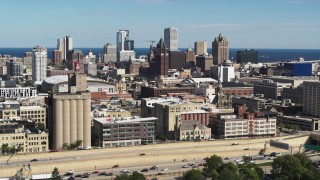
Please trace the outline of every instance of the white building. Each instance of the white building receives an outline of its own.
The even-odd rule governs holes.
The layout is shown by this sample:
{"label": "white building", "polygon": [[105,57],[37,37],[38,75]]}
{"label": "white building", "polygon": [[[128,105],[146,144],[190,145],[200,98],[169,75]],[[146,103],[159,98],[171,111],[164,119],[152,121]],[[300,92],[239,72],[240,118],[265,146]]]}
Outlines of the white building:
{"label": "white building", "polygon": [[119,58],[120,63],[122,61],[128,61],[132,59],[135,59],[135,55],[136,55],[134,51],[128,51],[122,50],[124,51],[120,51]]}
{"label": "white building", "polygon": [[211,77],[218,80],[219,78],[220,80],[220,82],[233,82],[235,79],[235,71],[233,66],[220,65],[216,65],[216,66],[211,67]]}
{"label": "white building", "polygon": [[170,51],[177,51],[178,49],[178,29],[176,28],[165,28],[164,31],[164,39],[165,45],[169,50]]}
{"label": "white building", "polygon": [[0,96],[6,98],[24,98],[35,97],[37,94],[37,89],[33,87],[18,87],[16,88],[0,88]]}
{"label": "white building", "polygon": [[69,35],[65,37],[57,40],[57,49],[61,51],[62,53],[62,59],[66,59],[67,57],[67,53],[68,51],[73,49],[73,41],[71,36]]}
{"label": "white building", "polygon": [[47,49],[43,47],[39,46],[37,46],[33,48],[32,53],[32,76],[33,84],[36,85],[41,85],[42,81],[46,79],[46,74],[47,74],[46,70],[47,66]]}
{"label": "white building", "polygon": [[124,50],[124,44],[125,40],[129,39],[129,30],[119,30],[117,33],[117,51],[119,52],[123,50]]}

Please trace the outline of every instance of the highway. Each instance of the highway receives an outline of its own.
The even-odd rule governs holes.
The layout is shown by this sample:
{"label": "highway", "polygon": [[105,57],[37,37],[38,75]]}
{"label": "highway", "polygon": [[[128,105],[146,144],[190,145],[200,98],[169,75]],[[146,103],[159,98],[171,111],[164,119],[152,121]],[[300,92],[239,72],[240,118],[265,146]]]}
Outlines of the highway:
{"label": "highway", "polygon": [[[264,139],[250,139],[214,141],[192,142],[182,142],[150,145],[112,148],[85,150],[58,152],[36,154],[16,155],[11,158],[8,166],[6,162],[9,156],[0,156],[0,177],[6,177],[13,176],[17,170],[21,168],[23,164],[31,164],[33,174],[40,174],[51,173],[56,166],[63,173],[70,169],[74,170],[76,172],[91,172],[95,170],[106,171],[110,172],[110,170],[116,173],[120,170],[127,168],[134,170],[140,170],[146,167],[150,167],[153,165],[158,165],[160,169],[166,167],[176,171],[178,167],[174,167],[175,164],[181,168],[183,165],[182,160],[187,159],[191,162],[201,162],[206,157],[216,154],[222,157],[229,157],[233,158],[240,157],[246,154],[253,155],[257,155],[260,150],[264,148],[265,142],[270,140],[270,138]],[[277,152],[289,153],[289,151],[268,146],[266,153]],[[298,151],[298,146],[303,143],[296,139],[291,139],[295,144],[294,151]],[[113,169],[110,168],[115,165],[120,165],[119,170]],[[239,145],[230,145],[236,141]],[[33,159],[39,160],[35,162],[29,162]],[[142,153],[147,154],[142,156],[138,156]],[[278,137],[277,139],[281,139],[284,137]],[[249,150],[244,150],[245,148],[249,148]]]}

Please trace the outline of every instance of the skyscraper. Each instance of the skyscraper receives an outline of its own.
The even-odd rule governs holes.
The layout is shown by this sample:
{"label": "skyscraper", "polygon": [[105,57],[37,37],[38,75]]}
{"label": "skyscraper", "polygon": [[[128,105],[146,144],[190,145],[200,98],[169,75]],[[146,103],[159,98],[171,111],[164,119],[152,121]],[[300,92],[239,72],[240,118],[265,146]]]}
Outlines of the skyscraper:
{"label": "skyscraper", "polygon": [[168,75],[169,63],[169,55],[164,42],[162,38],[161,38],[157,45],[156,50],[155,56],[156,74],[157,75],[163,76]]}
{"label": "skyscraper", "polygon": [[170,51],[177,51],[178,49],[178,29],[176,28],[165,28],[164,31],[164,41],[165,45],[169,50]]}
{"label": "skyscraper", "polygon": [[107,43],[104,47],[103,62],[107,63],[109,62],[113,62],[117,61],[117,53],[116,46],[111,45],[113,44]]}
{"label": "skyscraper", "polygon": [[67,56],[68,51],[73,49],[73,41],[71,36],[69,35],[65,37],[57,40],[57,50],[61,51],[62,53],[62,59],[66,60]]}
{"label": "skyscraper", "polygon": [[119,62],[123,61],[127,61],[133,58],[135,58],[134,45],[134,41],[129,39],[129,30],[121,30],[117,31],[117,61]]}
{"label": "skyscraper", "polygon": [[207,41],[197,41],[194,43],[195,55],[208,55],[207,48],[208,48],[207,45]]}
{"label": "skyscraper", "polygon": [[320,86],[320,82],[303,81],[303,111],[305,114],[319,117],[320,115],[320,96],[319,92]]}
{"label": "skyscraper", "polygon": [[62,65],[63,58],[62,57],[62,51],[58,50],[54,50],[53,53],[53,62],[52,60],[53,65],[60,66]]}
{"label": "skyscraper", "polygon": [[222,63],[223,61],[228,60],[229,60],[229,45],[227,39],[225,37],[221,36],[221,32],[219,35],[219,37],[216,37],[212,43],[212,48],[213,64],[218,65]]}
{"label": "skyscraper", "polygon": [[32,80],[34,85],[41,85],[42,83],[46,78],[47,59],[47,49],[43,47],[39,46],[37,46],[33,48],[32,53]]}
{"label": "skyscraper", "polygon": [[91,117],[90,113],[91,103],[91,95],[89,91],[87,91],[87,80],[85,74],[68,74],[68,93],[50,92],[48,99],[49,99],[48,104],[49,109],[48,118],[48,124],[50,145],[51,149],[61,149],[64,144],[69,145],[78,141],[82,141],[81,147],[91,147]]}

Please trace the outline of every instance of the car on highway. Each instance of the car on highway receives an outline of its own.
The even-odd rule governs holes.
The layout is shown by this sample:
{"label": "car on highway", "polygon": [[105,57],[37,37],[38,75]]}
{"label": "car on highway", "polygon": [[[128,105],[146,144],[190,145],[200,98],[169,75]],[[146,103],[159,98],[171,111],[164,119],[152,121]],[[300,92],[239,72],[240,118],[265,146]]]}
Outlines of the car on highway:
{"label": "car on highway", "polygon": [[99,174],[101,172],[97,171],[93,171],[92,174]]}
{"label": "car on highway", "polygon": [[182,168],[189,168],[189,165],[187,164],[185,165],[183,165]]}
{"label": "car on highway", "polygon": [[235,143],[230,144],[232,145],[239,145],[239,144],[235,142]]}
{"label": "car on highway", "polygon": [[128,169],[124,169],[119,172],[124,173],[130,173],[132,171]]}
{"label": "car on highway", "polygon": [[29,162],[37,162],[39,160],[37,159],[33,159]]}
{"label": "car on highway", "polygon": [[145,168],[140,171],[142,172],[148,172],[150,170],[147,168]]}
{"label": "car on highway", "polygon": [[68,172],[63,175],[64,176],[72,176],[74,174],[72,172]]}
{"label": "car on highway", "polygon": [[97,175],[100,176],[106,176],[107,173],[104,171],[102,172],[101,172]]}
{"label": "car on highway", "polygon": [[160,171],[168,171],[170,169],[167,168],[165,168]]}
{"label": "car on highway", "polygon": [[119,168],[119,165],[115,165],[111,168]]}
{"label": "car on highway", "polygon": [[244,148],[244,150],[249,150],[249,148]]}
{"label": "car on highway", "polygon": [[155,165],[151,167],[150,170],[155,170],[159,168],[157,167],[159,166]]}
{"label": "car on highway", "polygon": [[141,153],[141,154],[138,155],[140,156],[145,156],[146,154],[145,153]]}
{"label": "car on highway", "polygon": [[194,166],[194,164],[193,163],[189,163],[188,166]]}
{"label": "car on highway", "polygon": [[187,159],[183,159],[182,162],[187,162],[189,160]]}
{"label": "car on highway", "polygon": [[106,176],[113,176],[113,173],[109,172],[111,173],[106,173],[105,177]]}
{"label": "car on highway", "polygon": [[79,174],[75,175],[75,178],[81,178],[82,176],[82,174]]}
{"label": "car on highway", "polygon": [[85,174],[82,175],[82,178],[89,178],[90,176],[90,175],[85,173]]}

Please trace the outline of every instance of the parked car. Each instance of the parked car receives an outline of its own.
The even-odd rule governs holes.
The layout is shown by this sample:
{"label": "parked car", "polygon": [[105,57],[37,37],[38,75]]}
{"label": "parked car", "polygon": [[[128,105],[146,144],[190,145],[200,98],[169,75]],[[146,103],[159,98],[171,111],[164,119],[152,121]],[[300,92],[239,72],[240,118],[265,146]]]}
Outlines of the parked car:
{"label": "parked car", "polygon": [[74,170],[67,170],[66,173],[74,173]]}
{"label": "parked car", "polygon": [[275,157],[281,156],[281,153],[273,152],[269,155]]}
{"label": "parked car", "polygon": [[82,177],[82,174],[79,174],[75,175],[75,179],[76,178]]}
{"label": "parked car", "polygon": [[85,173],[85,174],[82,175],[82,178],[89,178],[90,175]]}
{"label": "parked car", "polygon": [[215,141],[215,139],[213,138],[209,138],[208,141]]}

